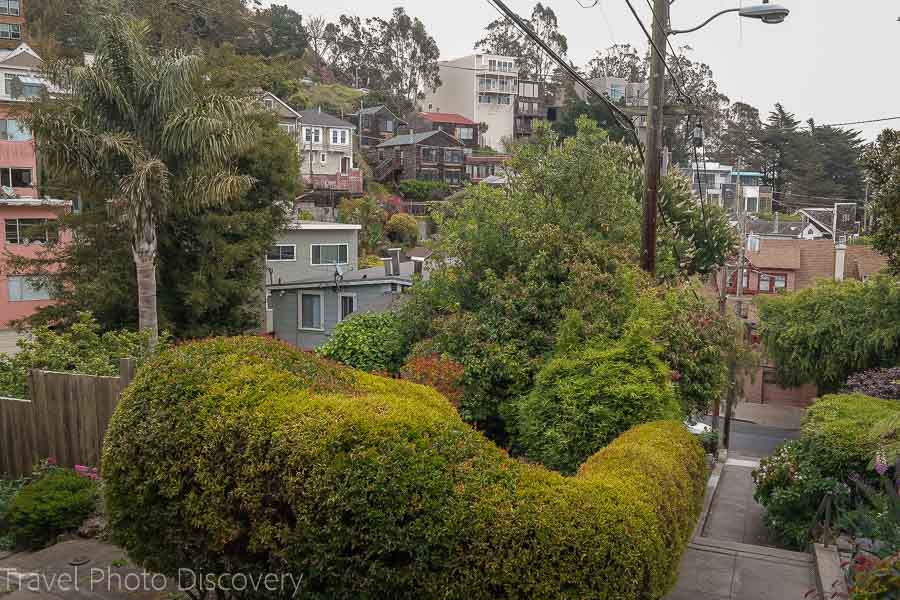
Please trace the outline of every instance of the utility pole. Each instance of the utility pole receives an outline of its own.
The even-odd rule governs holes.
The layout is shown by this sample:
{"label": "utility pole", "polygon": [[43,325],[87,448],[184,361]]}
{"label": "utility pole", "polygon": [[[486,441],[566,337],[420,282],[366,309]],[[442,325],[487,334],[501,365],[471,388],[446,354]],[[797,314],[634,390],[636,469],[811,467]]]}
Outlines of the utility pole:
{"label": "utility pole", "polygon": [[[746,328],[743,316],[743,304],[744,280],[747,240],[746,230],[745,203],[742,182],[742,159],[739,159],[737,169],[737,182],[736,205],[740,233],[739,241],[740,245],[736,285],[737,290],[736,303],[737,322],[740,328],[739,335],[743,342]],[[722,436],[722,447],[727,452],[730,445],[730,437],[734,406],[736,399],[736,380],[737,376],[736,361],[736,355],[729,359],[729,381],[730,385],[725,408],[725,421]]]}
{"label": "utility pole", "polygon": [[651,61],[648,100],[646,154],[644,165],[644,186],[642,231],[641,242],[641,268],[651,274],[655,274],[656,264],[656,228],[661,155],[663,136],[663,114],[665,94],[665,55],[669,17],[669,0],[654,0],[654,13],[652,37],[655,48],[651,49],[653,60]]}

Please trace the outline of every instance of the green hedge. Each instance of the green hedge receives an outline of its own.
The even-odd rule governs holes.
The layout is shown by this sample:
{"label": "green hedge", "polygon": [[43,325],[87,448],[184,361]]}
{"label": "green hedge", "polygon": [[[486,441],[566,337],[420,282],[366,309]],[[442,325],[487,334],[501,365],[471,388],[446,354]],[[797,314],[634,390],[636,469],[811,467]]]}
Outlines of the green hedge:
{"label": "green hedge", "polygon": [[859,394],[846,395],[830,395],[820,398],[809,408],[804,422],[802,436],[809,446],[808,451],[814,458],[817,466],[828,476],[844,479],[851,473],[866,471],[878,448],[886,444],[877,425],[888,419],[900,417],[900,402],[875,398]]}
{"label": "green hedge", "polygon": [[103,460],[107,509],[115,539],[144,567],[171,575],[187,567],[207,572],[290,573],[303,576],[302,598],[662,598],[674,582],[682,554],[700,510],[706,473],[702,449],[679,422],[653,423],[629,431],[586,462],[574,479],[514,460],[462,421],[450,403],[431,388],[349,370],[274,342],[256,338],[230,338],[186,344],[163,354],[140,372],[124,394],[108,430]]}
{"label": "green hedge", "polygon": [[339,362],[353,368],[368,372],[397,373],[403,364],[407,351],[407,346],[401,328],[400,318],[394,312],[378,312],[376,313],[360,313],[338,324],[327,343],[320,348],[318,352],[325,357]]}
{"label": "green hedge", "polygon": [[639,328],[631,328],[620,341],[596,340],[579,352],[570,351],[548,362],[536,376],[534,389],[517,405],[516,441],[528,457],[562,473],[574,473],[583,461],[632,426],[652,421],[679,418],[681,412],[670,370],[660,358],[660,350],[649,338],[647,333]]}

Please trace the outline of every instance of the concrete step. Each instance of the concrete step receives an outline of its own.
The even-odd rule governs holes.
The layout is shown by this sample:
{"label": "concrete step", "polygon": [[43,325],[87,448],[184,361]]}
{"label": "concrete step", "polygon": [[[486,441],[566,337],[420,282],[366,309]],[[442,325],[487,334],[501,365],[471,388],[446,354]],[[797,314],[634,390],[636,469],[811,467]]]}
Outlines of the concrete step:
{"label": "concrete step", "polygon": [[811,554],[769,547],[753,545],[704,537],[695,537],[688,546],[698,551],[713,552],[734,556],[739,556],[761,560],[767,560],[784,564],[790,564],[809,567],[814,563]]}

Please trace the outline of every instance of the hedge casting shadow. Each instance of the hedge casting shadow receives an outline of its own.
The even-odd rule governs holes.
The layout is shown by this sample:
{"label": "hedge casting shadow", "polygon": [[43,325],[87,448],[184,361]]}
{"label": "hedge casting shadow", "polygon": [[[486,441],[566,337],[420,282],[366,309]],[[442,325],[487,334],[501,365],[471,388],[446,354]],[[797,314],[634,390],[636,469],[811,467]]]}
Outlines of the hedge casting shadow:
{"label": "hedge casting shadow", "polygon": [[165,353],[144,367],[124,395],[109,426],[102,463],[107,507],[115,539],[144,567],[171,575],[184,567],[207,573],[291,573],[304,578],[298,598],[660,598],[670,589],[701,506],[705,477],[704,452],[679,422],[660,422],[634,428],[589,459],[574,478],[515,461],[460,420],[454,408],[432,388],[356,372],[262,338],[229,338],[186,344]]}

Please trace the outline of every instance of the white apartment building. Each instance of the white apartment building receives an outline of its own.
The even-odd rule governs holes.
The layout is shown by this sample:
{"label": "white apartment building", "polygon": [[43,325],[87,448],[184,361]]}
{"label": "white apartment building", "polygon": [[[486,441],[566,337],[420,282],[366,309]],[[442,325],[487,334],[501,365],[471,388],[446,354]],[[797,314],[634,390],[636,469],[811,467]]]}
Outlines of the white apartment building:
{"label": "white apartment building", "polygon": [[504,142],[514,138],[515,108],[517,89],[517,59],[513,57],[483,54],[476,54],[440,63],[440,76],[442,84],[438,89],[427,94],[421,105],[421,109],[426,112],[457,113],[477,123],[486,123],[487,129],[481,137],[481,144],[501,152],[505,151]]}
{"label": "white apartment building", "polygon": [[707,161],[687,166],[677,167],[679,171],[692,182],[692,187],[695,197],[701,198],[700,189],[707,200],[730,211],[735,211],[742,199],[744,213],[772,213],[772,189],[764,184],[762,173],[751,171],[738,171],[732,166],[712,161]]}

